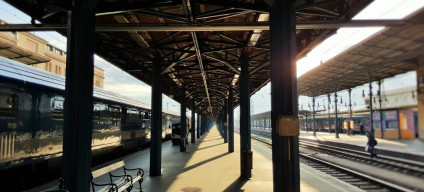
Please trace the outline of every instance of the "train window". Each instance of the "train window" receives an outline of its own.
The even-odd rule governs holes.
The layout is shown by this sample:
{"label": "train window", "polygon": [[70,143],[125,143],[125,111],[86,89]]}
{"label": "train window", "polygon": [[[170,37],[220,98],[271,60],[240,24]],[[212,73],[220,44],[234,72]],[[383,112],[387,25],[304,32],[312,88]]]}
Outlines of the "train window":
{"label": "train window", "polygon": [[98,120],[100,119],[101,113],[102,108],[101,103],[95,103],[93,106],[93,119]]}
{"label": "train window", "polygon": [[109,106],[109,110],[111,114],[111,124],[114,125],[118,125],[120,121],[121,116],[121,112],[119,107],[117,107]]}
{"label": "train window", "polygon": [[143,116],[144,112],[140,111],[138,113],[138,118],[139,120],[143,119]]}
{"label": "train window", "polygon": [[64,106],[63,108],[64,102],[65,101],[59,98],[53,98],[51,104],[51,114],[52,118],[59,119],[63,119],[63,112]]}
{"label": "train window", "polygon": [[14,117],[17,115],[18,107],[18,96],[14,94],[1,93],[0,96],[0,116],[7,117]]}
{"label": "train window", "polygon": [[127,121],[128,117],[128,109],[126,108],[122,108],[122,112],[121,116],[122,114],[121,120],[122,118],[122,123],[125,124],[126,124],[129,122]]}

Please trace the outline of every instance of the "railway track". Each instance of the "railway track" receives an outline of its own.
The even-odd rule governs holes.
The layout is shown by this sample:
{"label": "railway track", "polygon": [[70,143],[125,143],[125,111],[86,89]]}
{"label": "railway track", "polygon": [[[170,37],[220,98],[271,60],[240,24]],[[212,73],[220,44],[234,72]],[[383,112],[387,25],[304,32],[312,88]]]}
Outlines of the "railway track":
{"label": "railway track", "polygon": [[[371,191],[375,192],[380,191],[415,191],[410,189],[373,177],[356,171],[333,164],[324,160],[313,157],[311,155],[300,153],[300,162],[301,162],[322,172],[332,176],[352,185],[357,187],[365,191]],[[270,146],[273,146],[270,139],[270,133],[265,132],[261,131],[256,131],[252,130],[252,133],[255,132],[252,138]],[[309,146],[313,145],[309,143]]]}
{"label": "railway track", "polygon": [[[302,147],[330,155],[339,157],[345,159],[351,160],[356,162],[360,162],[390,170],[392,170],[406,174],[411,175],[418,177],[424,178],[424,163],[415,162],[407,160],[385,156],[380,155],[378,158],[370,159],[370,156],[368,152],[354,150],[322,144],[318,144],[314,142],[299,140],[299,146]],[[271,138],[270,132],[260,131],[256,130],[252,130],[252,133],[267,138]]]}

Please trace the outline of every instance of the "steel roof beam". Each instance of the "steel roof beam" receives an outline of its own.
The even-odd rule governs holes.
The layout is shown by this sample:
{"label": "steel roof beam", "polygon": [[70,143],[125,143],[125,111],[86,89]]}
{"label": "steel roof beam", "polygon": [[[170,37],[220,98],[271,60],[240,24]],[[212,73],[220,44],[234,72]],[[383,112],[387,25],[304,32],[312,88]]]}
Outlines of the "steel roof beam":
{"label": "steel roof beam", "polygon": [[203,55],[208,58],[219,62],[225,65],[230,68],[230,70],[234,71],[236,74],[240,75],[240,71],[234,67],[234,66],[227,62],[222,59],[217,58],[212,56],[207,55]]}
{"label": "steel roof beam", "polygon": [[217,18],[209,20],[204,21],[204,23],[208,23],[224,19],[237,16],[242,15],[248,14],[254,12],[252,11],[246,10],[248,11],[237,12],[239,13],[230,14],[226,16],[224,16]]}
{"label": "steel roof beam", "polygon": [[150,9],[161,8],[170,7],[180,5],[182,4],[172,0],[168,0],[166,1],[150,3],[148,2],[118,3],[100,3],[96,6],[96,10],[97,10],[96,16],[119,14],[130,12],[135,12],[146,9]]}
{"label": "steel roof beam", "polygon": [[[178,61],[175,61],[173,62],[164,69],[161,73],[161,75],[163,75],[174,66],[180,62],[181,61],[183,61],[194,56],[195,56],[195,54],[191,55],[188,53],[183,53],[178,59]],[[192,50],[193,48],[193,46],[188,46],[184,48],[182,49],[184,50]]]}
{"label": "steel roof beam", "polygon": [[[230,9],[225,9],[221,10],[208,12],[204,14],[201,14],[197,15],[195,19],[197,20],[206,19],[211,19],[211,20],[215,19],[220,18],[224,18],[232,15],[239,14],[243,12],[247,12],[244,10],[240,10],[234,9],[228,8]],[[211,21],[210,20],[206,20],[209,21]],[[249,12],[251,12],[250,10]]]}
{"label": "steel roof beam", "polygon": [[184,16],[173,14],[162,12],[150,10],[145,9],[147,10],[142,10],[136,11],[136,12],[152,16],[174,21],[176,22],[185,23],[187,22],[187,20]]}
{"label": "steel roof beam", "polygon": [[[319,86],[315,86],[312,90],[315,92],[319,92],[318,90],[325,88],[329,86],[329,84],[334,84],[334,82],[338,82],[338,83],[347,81],[351,79],[360,75],[366,74],[371,70],[376,70],[384,68],[394,64],[395,63],[400,62],[404,60],[409,60],[415,57],[421,53],[424,52],[424,48],[421,48],[421,49],[414,51],[409,52],[402,57],[401,58],[397,57],[392,59],[388,59],[384,61],[377,63],[374,64],[374,66],[370,66],[366,69],[365,66],[360,70],[356,70],[353,72],[348,74],[344,74],[343,77],[333,79],[331,83],[325,83]],[[307,91],[307,93],[303,93],[304,94],[308,95],[312,91]],[[299,95],[303,94],[300,92],[299,91]],[[362,85],[361,83],[356,86]]]}
{"label": "steel roof beam", "polygon": [[[202,56],[200,49],[198,40],[196,32],[192,31],[191,34],[191,35],[193,42],[194,47],[198,61],[200,69],[200,72],[202,77],[205,90],[209,105],[210,109],[211,107],[211,113],[213,117],[213,109],[211,104],[211,100],[209,94],[207,81],[206,76],[206,72],[205,72],[203,63]],[[190,23],[194,22],[194,16],[192,11],[191,4],[190,0],[182,0],[182,4],[183,4],[185,8],[184,11],[186,13],[187,19]]]}
{"label": "steel roof beam", "polygon": [[174,32],[154,42],[150,43],[150,47],[155,47],[155,46],[163,41],[173,37],[176,35],[179,35],[177,34],[181,33],[181,31],[176,31],[178,32]]}
{"label": "steel roof beam", "polygon": [[[200,31],[240,31],[263,30],[269,30],[269,22],[250,22],[246,23],[223,23],[201,24],[150,24],[132,23],[110,24],[96,24],[96,32],[114,32],[123,31],[127,32],[132,31],[158,32],[163,31],[174,31],[172,32],[181,31],[191,32]],[[401,20],[356,20],[347,22],[337,21],[318,21],[298,22],[295,29],[325,29],[330,28],[353,27],[366,27],[389,26],[403,25],[405,22]],[[9,24],[5,25],[0,25],[0,31],[43,31],[66,30],[67,25],[63,24],[44,24],[35,26],[31,24]]]}
{"label": "steel roof beam", "polygon": [[247,10],[251,11],[267,13],[269,12],[269,6],[266,4],[259,5],[257,4],[253,5],[253,4],[244,3],[240,3],[232,1],[224,0],[211,0],[207,1],[203,0],[193,0],[193,4],[209,5],[235,9],[243,10]]}
{"label": "steel roof beam", "polygon": [[261,69],[267,66],[270,66],[270,62],[266,62],[262,64],[254,69],[250,72],[250,75],[252,75],[257,72]]}

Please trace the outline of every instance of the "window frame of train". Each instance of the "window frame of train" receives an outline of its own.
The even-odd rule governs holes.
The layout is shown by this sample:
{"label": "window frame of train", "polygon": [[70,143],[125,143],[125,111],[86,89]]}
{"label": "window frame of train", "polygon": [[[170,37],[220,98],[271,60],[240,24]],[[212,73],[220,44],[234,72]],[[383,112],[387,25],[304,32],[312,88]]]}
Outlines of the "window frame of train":
{"label": "window frame of train", "polygon": [[[18,112],[19,98],[20,97],[16,94],[10,93],[0,93],[0,116],[5,117],[16,117]],[[4,106],[2,105],[5,104]]]}
{"label": "window frame of train", "polygon": [[110,114],[111,125],[119,125],[121,121],[121,108],[120,106],[108,105],[108,110]]}
{"label": "window frame of train", "polygon": [[55,96],[51,98],[51,107],[50,105],[51,112],[51,118],[54,119],[63,119],[64,113],[64,98],[60,96]]}
{"label": "window frame of train", "polygon": [[102,116],[102,113],[106,112],[104,111],[108,111],[108,106],[102,102],[94,102],[93,105],[93,120],[97,120],[101,121],[103,119],[104,121],[104,113]]}

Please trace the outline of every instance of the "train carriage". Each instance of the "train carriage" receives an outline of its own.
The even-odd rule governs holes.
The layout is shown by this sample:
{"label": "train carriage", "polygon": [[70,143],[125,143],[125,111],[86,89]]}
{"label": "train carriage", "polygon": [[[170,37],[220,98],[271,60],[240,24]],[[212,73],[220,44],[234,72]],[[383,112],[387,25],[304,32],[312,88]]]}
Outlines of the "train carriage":
{"label": "train carriage", "polygon": [[[0,57],[0,173],[2,181],[11,180],[16,176],[48,170],[58,165],[62,154],[64,105],[65,81],[64,77],[44,71]],[[93,160],[121,150],[119,149],[136,149],[148,145],[150,138],[150,106],[137,100],[126,97],[94,87],[93,92],[93,120],[92,153]],[[162,128],[162,139],[171,138],[172,119],[176,119],[180,115],[166,110],[163,115]],[[20,177],[14,180],[22,180]]]}

